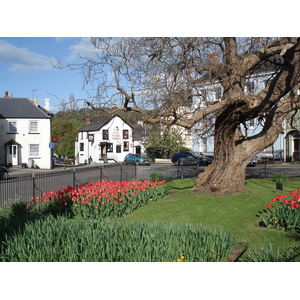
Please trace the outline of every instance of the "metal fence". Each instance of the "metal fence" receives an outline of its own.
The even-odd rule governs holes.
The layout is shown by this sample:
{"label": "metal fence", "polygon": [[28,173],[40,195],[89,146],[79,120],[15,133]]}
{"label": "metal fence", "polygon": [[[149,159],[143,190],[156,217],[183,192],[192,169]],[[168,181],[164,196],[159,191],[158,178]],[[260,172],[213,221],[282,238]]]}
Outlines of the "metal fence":
{"label": "metal fence", "polygon": [[[150,166],[126,166],[122,164],[111,164],[107,165],[98,165],[79,167],[59,168],[47,172],[30,170],[34,173],[11,176],[6,180],[0,181],[0,208],[4,208],[7,204],[16,200],[31,201],[32,197],[39,197],[45,191],[57,190],[59,188],[63,189],[68,185],[73,187],[88,182],[95,182],[103,179],[117,181],[138,179],[143,180],[150,179],[152,173],[158,173],[162,175],[164,179],[172,179],[196,177],[199,173],[203,171],[205,167],[193,166],[176,166],[169,164],[153,164]],[[256,178],[272,177],[279,172],[283,172],[287,173],[289,177],[300,177],[300,164],[287,163],[273,164],[267,163],[265,164],[260,164],[254,167],[247,167],[246,172],[246,177],[258,177]]]}

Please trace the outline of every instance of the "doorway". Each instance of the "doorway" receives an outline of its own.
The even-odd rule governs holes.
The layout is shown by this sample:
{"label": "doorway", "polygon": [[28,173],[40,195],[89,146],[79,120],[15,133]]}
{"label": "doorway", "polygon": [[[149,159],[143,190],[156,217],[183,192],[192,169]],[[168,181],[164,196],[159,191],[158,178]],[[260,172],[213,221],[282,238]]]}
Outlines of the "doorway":
{"label": "doorway", "polygon": [[17,166],[19,163],[19,145],[15,144],[10,144],[6,145],[6,162],[8,166]]}

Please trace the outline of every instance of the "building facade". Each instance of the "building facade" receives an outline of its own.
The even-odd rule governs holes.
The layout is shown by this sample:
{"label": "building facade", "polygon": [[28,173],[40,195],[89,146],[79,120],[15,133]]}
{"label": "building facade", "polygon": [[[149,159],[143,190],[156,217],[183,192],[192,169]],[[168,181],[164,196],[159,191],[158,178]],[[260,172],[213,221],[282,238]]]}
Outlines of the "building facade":
{"label": "building facade", "polygon": [[87,117],[85,126],[78,131],[78,139],[75,144],[75,153],[76,161],[78,164],[112,162],[122,162],[127,154],[131,153],[138,154],[144,154],[145,151],[142,142],[142,130],[138,128],[134,128],[123,120],[119,115],[112,116],[103,115],[95,120],[91,120]]}
{"label": "building facade", "polygon": [[[214,152],[213,121],[210,121],[210,125],[207,126],[205,122],[200,122],[193,127],[193,151],[197,153],[202,153],[212,157]],[[284,130],[278,137],[274,144],[258,154],[258,157],[273,158],[280,158],[284,161],[291,154],[287,154],[292,150],[287,150],[296,146],[298,150],[297,142],[289,146],[292,142],[287,143],[286,133],[284,128]],[[264,88],[267,80],[271,74],[267,71],[256,74],[248,78],[244,93],[257,93]],[[221,100],[223,91],[221,85],[208,83],[209,84],[203,86],[202,90],[202,94],[205,95],[206,99],[211,102]],[[240,126],[241,130],[245,136],[253,136],[262,131],[262,122],[259,122],[258,119],[253,119]],[[195,97],[193,100],[193,105],[192,110],[196,112],[198,108],[203,109],[201,98]],[[295,131],[295,140],[297,140],[297,134]],[[283,126],[285,129],[285,122]],[[210,128],[210,131],[207,129]]]}
{"label": "building facade", "polygon": [[[52,169],[52,150],[49,146],[51,139],[51,122],[52,114],[45,108],[38,105],[37,103],[26,98],[14,98],[6,92],[5,97],[0,98],[0,164],[8,166],[22,166],[34,167],[44,169]],[[49,99],[46,99],[45,104],[48,109],[49,107]]]}

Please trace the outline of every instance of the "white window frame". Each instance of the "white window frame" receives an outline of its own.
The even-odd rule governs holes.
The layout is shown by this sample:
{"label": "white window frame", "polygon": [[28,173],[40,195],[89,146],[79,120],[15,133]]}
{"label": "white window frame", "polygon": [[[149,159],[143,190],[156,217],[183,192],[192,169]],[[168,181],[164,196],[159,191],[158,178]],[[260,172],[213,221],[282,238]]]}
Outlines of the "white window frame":
{"label": "white window frame", "polygon": [[[29,122],[29,133],[38,133],[39,131],[39,122],[36,120],[32,120],[30,121]],[[35,123],[36,123],[36,126],[33,127],[32,124]]]}
{"label": "white window frame", "polygon": [[34,158],[40,157],[40,145],[38,144],[29,144],[29,157],[31,158],[36,157]]}
{"label": "white window frame", "polygon": [[8,133],[17,133],[17,121],[9,121],[8,124]]}

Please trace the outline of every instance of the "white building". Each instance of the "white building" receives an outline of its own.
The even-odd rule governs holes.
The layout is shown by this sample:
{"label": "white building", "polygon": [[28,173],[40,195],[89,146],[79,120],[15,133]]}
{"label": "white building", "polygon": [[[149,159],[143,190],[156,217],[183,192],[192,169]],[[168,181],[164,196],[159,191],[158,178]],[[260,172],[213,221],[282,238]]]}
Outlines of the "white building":
{"label": "white building", "polygon": [[[5,97],[0,98],[0,164],[8,166],[18,166],[20,165],[32,167],[37,167],[43,169],[51,169],[52,165],[52,150],[49,146],[51,139],[51,120],[52,114],[47,110],[36,103],[26,98],[14,98],[6,92]],[[45,104],[48,109],[49,107],[49,99],[45,99]]]}
{"label": "white building", "polygon": [[[214,151],[214,143],[213,132],[209,132],[208,129],[212,127],[201,121],[193,127],[193,151],[197,153],[201,153],[209,155],[213,155]],[[271,73],[266,69],[260,71],[248,78],[245,90],[245,93],[257,93],[265,87],[266,82],[269,78]],[[212,84],[207,77],[207,84],[205,84],[205,78],[203,78],[204,85],[199,89],[209,102],[221,100],[223,91],[221,85],[217,83]],[[276,153],[282,153],[282,157],[286,158],[286,148],[284,134],[283,132],[278,137],[274,144],[263,151],[257,156],[264,156],[271,158]],[[254,119],[241,126],[242,132],[247,136],[253,136],[262,130],[262,123],[257,121],[259,119]],[[202,99],[198,97],[194,97],[193,102],[192,110],[196,112],[197,108],[202,109],[204,108]]]}
{"label": "white building", "polygon": [[103,115],[92,121],[88,116],[86,119],[86,125],[78,131],[78,140],[75,144],[75,152],[76,162],[80,164],[91,163],[99,163],[108,161],[111,162],[122,162],[127,154],[131,153],[138,154],[142,154],[145,152],[142,143],[142,130],[133,127],[127,123],[118,115],[112,116],[103,114]]}

